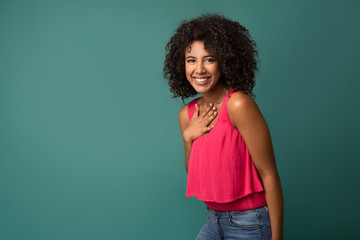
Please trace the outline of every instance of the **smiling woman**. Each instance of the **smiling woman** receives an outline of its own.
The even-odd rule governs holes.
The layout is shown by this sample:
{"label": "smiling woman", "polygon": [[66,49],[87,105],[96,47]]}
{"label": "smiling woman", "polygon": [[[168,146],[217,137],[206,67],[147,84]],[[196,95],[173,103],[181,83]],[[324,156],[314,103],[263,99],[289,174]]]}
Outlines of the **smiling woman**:
{"label": "smiling woman", "polygon": [[196,238],[197,240],[214,239],[283,239],[283,200],[280,180],[276,167],[275,159],[270,134],[266,122],[253,98],[254,76],[257,68],[255,43],[250,37],[247,29],[236,22],[217,15],[205,15],[184,23],[177,29],[176,34],[171,38],[166,47],[167,52],[164,69],[164,75],[169,81],[170,90],[175,96],[184,99],[201,93],[200,97],[183,106],[179,112],[179,120],[185,152],[185,168],[188,173],[186,197],[196,197],[207,205],[208,213],[208,219]]}
{"label": "smiling woman", "polygon": [[196,92],[201,93],[217,90],[214,88],[221,87],[219,84],[220,76],[220,71],[218,62],[214,55],[210,54],[204,47],[204,41],[193,41],[190,45],[185,51],[185,57],[186,61],[185,66],[186,76],[189,82],[195,90]]}

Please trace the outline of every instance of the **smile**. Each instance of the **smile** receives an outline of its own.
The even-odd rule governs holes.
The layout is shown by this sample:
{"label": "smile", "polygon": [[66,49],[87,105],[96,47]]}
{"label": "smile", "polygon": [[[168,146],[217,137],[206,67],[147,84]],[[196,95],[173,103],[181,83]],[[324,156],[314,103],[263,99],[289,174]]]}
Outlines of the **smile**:
{"label": "smile", "polygon": [[204,78],[194,78],[196,77],[192,78],[196,81],[194,82],[201,83],[199,84],[204,83],[206,82],[206,81],[210,79],[210,77]]}

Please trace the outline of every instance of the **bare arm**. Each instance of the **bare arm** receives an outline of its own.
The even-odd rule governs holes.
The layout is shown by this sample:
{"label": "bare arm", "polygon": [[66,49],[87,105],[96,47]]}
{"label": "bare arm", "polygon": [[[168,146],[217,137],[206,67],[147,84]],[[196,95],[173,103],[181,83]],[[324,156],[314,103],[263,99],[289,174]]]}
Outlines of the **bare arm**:
{"label": "bare arm", "polygon": [[[183,134],[189,122],[188,115],[188,104],[186,104],[179,112],[179,121],[181,133]],[[183,140],[185,155],[185,165],[186,173],[188,170],[188,164],[191,152],[192,146],[192,141],[186,141],[183,136]]]}
{"label": "bare arm", "polygon": [[204,112],[200,116],[199,112],[200,112],[198,105],[196,103],[194,114],[189,122],[188,115],[188,105],[183,106],[179,113],[179,120],[180,128],[183,138],[184,147],[185,153],[185,168],[188,172],[188,167],[192,146],[193,141],[200,136],[204,135],[212,129],[212,127],[210,124],[215,118],[217,113],[216,111],[216,107],[208,106]]}
{"label": "bare arm", "polygon": [[229,101],[228,108],[229,116],[234,126],[238,129],[244,140],[248,148],[254,164],[261,176],[264,187],[265,196],[268,206],[273,240],[283,240],[283,197],[280,179],[277,171],[274,153],[269,130],[265,120],[256,104],[252,98],[244,93],[234,93]]}

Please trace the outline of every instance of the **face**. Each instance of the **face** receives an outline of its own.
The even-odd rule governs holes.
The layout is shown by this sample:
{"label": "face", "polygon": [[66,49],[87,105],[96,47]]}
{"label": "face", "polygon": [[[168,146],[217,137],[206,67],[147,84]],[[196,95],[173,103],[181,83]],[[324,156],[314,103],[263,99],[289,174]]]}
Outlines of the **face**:
{"label": "face", "polygon": [[207,51],[204,47],[204,41],[193,41],[185,51],[185,70],[186,76],[189,82],[198,93],[204,93],[213,91],[220,87],[221,87],[220,81],[220,77],[221,73],[220,71],[218,62],[214,55]]}

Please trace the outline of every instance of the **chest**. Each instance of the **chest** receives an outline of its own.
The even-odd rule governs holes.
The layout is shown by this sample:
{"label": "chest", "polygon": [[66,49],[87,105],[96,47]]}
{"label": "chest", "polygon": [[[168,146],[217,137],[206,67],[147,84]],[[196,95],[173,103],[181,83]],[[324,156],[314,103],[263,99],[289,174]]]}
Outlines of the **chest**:
{"label": "chest", "polygon": [[[215,117],[209,125],[214,125],[215,127],[216,122],[217,122],[221,112],[222,108],[226,108],[227,107],[222,105],[224,104],[221,103],[220,104],[216,104],[215,106],[216,110],[215,109],[216,114]],[[207,106],[203,105],[199,105],[199,116],[201,116],[205,113],[206,113]]]}

